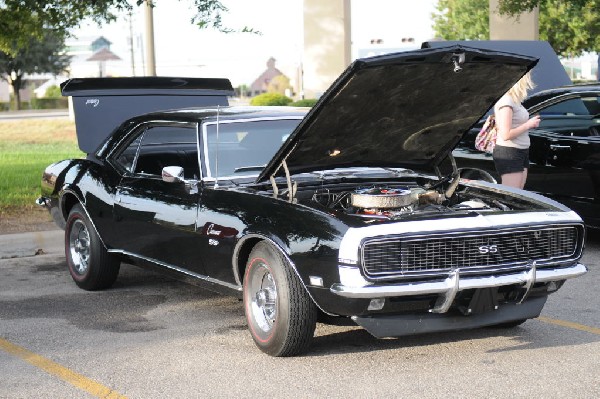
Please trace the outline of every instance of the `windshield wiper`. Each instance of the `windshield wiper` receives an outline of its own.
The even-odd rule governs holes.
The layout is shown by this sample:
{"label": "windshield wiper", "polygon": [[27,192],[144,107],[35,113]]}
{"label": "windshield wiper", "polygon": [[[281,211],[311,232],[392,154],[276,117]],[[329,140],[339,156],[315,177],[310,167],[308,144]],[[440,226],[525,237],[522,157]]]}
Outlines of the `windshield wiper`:
{"label": "windshield wiper", "polygon": [[265,166],[266,168],[266,163],[265,165],[257,166],[247,166],[239,167],[234,169],[234,173],[240,172],[251,171],[260,171],[264,169]]}

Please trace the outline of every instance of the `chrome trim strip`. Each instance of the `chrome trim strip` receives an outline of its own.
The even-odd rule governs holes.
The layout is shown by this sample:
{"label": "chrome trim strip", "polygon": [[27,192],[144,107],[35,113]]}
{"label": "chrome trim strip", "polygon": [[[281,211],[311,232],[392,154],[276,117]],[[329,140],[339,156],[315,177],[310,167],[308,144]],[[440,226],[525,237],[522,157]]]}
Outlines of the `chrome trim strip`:
{"label": "chrome trim strip", "polygon": [[[367,284],[360,286],[350,286],[339,283],[333,284],[330,288],[331,292],[342,297],[366,299],[384,297],[391,297],[436,294],[447,295],[453,291],[456,283],[451,275],[442,281],[408,282],[385,285]],[[531,272],[533,269],[519,273],[495,276],[487,276],[458,278],[458,292],[469,289],[498,287],[508,285],[526,285],[533,277],[535,282],[545,282],[565,280],[581,276],[587,272],[587,268],[579,263],[572,267],[552,269],[536,269],[534,277]]]}
{"label": "chrome trim strip", "polygon": [[150,258],[132,253],[124,250],[115,249],[111,249],[107,252],[120,254],[136,258],[153,263],[157,265],[186,275],[190,277],[196,278],[204,281],[210,283],[223,286],[230,289],[240,292],[242,291],[242,287],[206,276],[192,272],[188,270]]}

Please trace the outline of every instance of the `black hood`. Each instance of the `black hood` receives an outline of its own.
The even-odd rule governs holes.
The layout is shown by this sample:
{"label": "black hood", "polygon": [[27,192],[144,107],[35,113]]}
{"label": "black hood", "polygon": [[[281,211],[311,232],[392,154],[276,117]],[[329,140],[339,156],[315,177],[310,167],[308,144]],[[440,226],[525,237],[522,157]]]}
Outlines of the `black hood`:
{"label": "black hood", "polygon": [[449,154],[465,132],[480,119],[513,84],[537,63],[537,58],[460,46],[451,46],[445,48],[427,49],[355,60],[332,85],[307,115],[258,177],[258,181],[282,173],[281,166],[284,160],[291,174],[312,171],[354,166],[399,167],[430,172]]}

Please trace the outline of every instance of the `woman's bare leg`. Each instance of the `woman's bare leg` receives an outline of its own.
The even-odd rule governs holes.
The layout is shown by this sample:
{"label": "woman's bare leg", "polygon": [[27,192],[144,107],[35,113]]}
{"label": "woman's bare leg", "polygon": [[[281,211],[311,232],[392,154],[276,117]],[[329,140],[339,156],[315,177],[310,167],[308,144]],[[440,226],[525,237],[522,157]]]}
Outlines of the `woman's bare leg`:
{"label": "woman's bare leg", "polygon": [[525,185],[528,173],[528,169],[526,168],[525,168],[522,174],[522,180],[520,188],[523,189]]}
{"label": "woman's bare leg", "polygon": [[501,176],[501,181],[503,185],[505,185],[517,188],[523,188],[526,177],[526,172],[524,171],[520,171],[522,172],[517,172],[513,173],[505,174]]}

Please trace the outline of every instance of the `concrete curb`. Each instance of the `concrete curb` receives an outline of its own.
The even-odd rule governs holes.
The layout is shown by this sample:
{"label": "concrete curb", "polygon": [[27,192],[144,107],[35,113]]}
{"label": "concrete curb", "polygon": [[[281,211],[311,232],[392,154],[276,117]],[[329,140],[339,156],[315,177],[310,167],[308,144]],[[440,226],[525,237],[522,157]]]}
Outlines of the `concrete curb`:
{"label": "concrete curb", "polygon": [[42,231],[23,233],[0,235],[0,259],[5,259],[25,257],[46,254],[64,254],[64,230],[52,230],[50,231]]}

